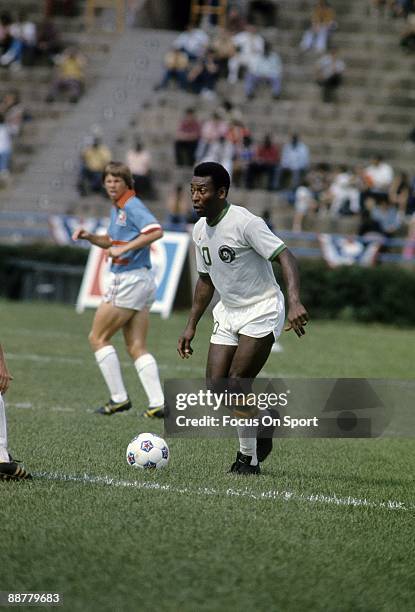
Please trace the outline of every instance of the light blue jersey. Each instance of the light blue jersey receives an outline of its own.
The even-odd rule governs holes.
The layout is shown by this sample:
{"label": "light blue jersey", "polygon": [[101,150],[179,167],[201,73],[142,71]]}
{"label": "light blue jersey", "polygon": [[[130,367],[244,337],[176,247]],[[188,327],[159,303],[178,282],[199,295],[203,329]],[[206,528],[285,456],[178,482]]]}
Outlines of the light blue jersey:
{"label": "light blue jersey", "polygon": [[[149,233],[157,229],[161,229],[161,226],[153,215],[136,195],[133,190],[128,190],[113,207],[111,213],[110,225],[108,230],[108,234],[114,246],[124,245],[140,235]],[[151,268],[150,255],[150,247],[147,246],[141,249],[128,251],[118,258],[114,258],[112,263],[111,270],[113,273],[135,270],[141,268]]]}

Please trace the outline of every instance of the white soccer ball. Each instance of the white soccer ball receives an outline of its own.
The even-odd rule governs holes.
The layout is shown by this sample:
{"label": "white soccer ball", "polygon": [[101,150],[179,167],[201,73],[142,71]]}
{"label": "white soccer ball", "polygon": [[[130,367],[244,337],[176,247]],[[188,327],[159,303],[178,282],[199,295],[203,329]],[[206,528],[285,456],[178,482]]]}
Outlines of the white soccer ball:
{"label": "white soccer ball", "polygon": [[127,448],[126,455],[127,463],[131,466],[137,468],[157,469],[167,466],[169,461],[170,453],[168,446],[164,439],[157,435],[152,433],[141,433],[131,441]]}

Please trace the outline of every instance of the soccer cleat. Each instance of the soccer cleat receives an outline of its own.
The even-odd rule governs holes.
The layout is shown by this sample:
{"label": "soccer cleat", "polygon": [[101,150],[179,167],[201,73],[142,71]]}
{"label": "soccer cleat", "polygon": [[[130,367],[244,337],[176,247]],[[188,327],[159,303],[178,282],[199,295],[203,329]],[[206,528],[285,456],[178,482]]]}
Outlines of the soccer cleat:
{"label": "soccer cleat", "polygon": [[111,399],[103,406],[94,411],[100,414],[106,415],[110,415],[121,412],[129,410],[132,406],[131,402],[128,397],[126,401],[120,402],[115,402]]}
{"label": "soccer cleat", "polygon": [[143,412],[143,416],[149,418],[164,418],[165,414],[164,410],[164,406],[162,407],[149,408]]}
{"label": "soccer cleat", "polygon": [[32,475],[27,471],[23,468],[19,466],[17,461],[12,460],[9,462],[0,463],[0,481],[3,480],[9,481],[11,480],[15,481],[20,480],[28,480],[32,479]]}
{"label": "soccer cleat", "polygon": [[244,455],[238,450],[235,462],[232,465],[230,469],[230,473],[242,475],[260,474],[260,468],[259,463],[253,467],[251,464],[252,457],[250,456]]}
{"label": "soccer cleat", "polygon": [[[268,456],[271,452],[273,447],[273,433],[275,429],[275,425],[270,425],[264,426],[260,425],[258,429],[257,440],[257,457],[259,462],[263,462]],[[278,412],[272,408],[268,408],[267,411],[273,419],[278,418],[279,416]]]}

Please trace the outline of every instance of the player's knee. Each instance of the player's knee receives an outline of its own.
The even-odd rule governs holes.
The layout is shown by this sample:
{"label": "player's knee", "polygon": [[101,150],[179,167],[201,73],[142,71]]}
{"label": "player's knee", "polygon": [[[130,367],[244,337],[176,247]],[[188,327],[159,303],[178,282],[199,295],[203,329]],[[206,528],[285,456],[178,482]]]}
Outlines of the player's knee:
{"label": "player's knee", "polygon": [[104,345],[106,344],[107,339],[104,337],[102,337],[92,330],[91,331],[88,336],[88,340],[91,348],[95,351],[100,349]]}
{"label": "player's knee", "polygon": [[126,347],[127,351],[131,358],[135,360],[137,359],[148,352],[148,351],[145,345],[138,341],[132,341],[134,342],[130,342],[126,343]]}

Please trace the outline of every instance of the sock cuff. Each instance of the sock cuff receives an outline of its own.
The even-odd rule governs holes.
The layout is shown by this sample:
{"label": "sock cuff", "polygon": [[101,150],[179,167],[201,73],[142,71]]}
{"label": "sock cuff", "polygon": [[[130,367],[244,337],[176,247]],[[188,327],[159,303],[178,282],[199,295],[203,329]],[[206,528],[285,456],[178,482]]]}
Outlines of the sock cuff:
{"label": "sock cuff", "polygon": [[157,363],[154,357],[149,353],[147,353],[138,358],[134,363],[135,366],[137,370],[137,372],[139,372],[146,367],[152,365],[156,365],[157,367]]}
{"label": "sock cuff", "polygon": [[107,345],[95,352],[95,357],[97,362],[99,363],[109,355],[115,353],[117,353],[116,352],[115,348],[111,345]]}

